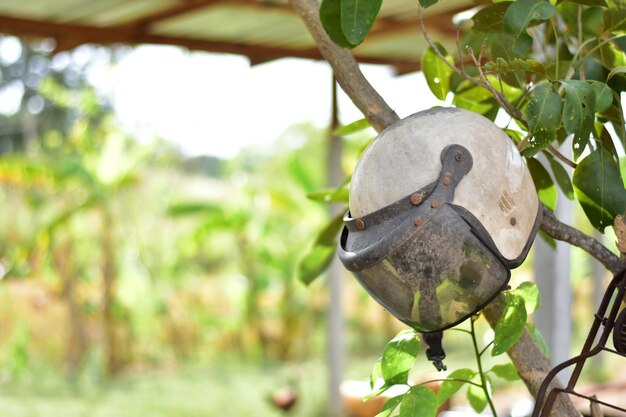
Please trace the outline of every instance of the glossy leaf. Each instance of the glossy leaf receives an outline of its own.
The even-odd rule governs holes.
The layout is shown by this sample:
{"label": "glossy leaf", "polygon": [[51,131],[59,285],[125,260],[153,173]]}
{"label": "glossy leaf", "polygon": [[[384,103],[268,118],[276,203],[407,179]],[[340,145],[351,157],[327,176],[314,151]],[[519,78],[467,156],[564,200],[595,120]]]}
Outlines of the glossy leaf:
{"label": "glossy leaf", "polygon": [[375,417],[389,417],[393,412],[401,403],[405,395],[406,394],[402,394],[388,399],[385,403],[382,409]]}
{"label": "glossy leaf", "polygon": [[573,156],[576,161],[582,154],[589,141],[589,137],[592,131],[595,115],[595,103],[596,99],[594,90],[587,82],[576,80],[567,80],[562,82],[565,90],[565,94],[562,119],[564,128],[568,134],[573,134]]}
{"label": "glossy leaf", "polygon": [[476,374],[476,372],[468,368],[462,368],[454,371],[450,373],[447,377],[448,379],[444,380],[441,384],[437,393],[437,397],[438,405],[440,406],[444,403],[453,395],[461,389],[467,382],[459,381],[455,381],[451,379],[467,380],[471,380]]}
{"label": "glossy leaf", "polygon": [[524,156],[531,157],[551,144],[556,138],[556,131],[561,123],[562,105],[562,100],[558,93],[553,89],[551,83],[544,83],[537,86],[531,93],[531,100],[524,110],[524,116],[528,123],[533,137],[529,140],[528,145],[523,151]]}
{"label": "glossy leaf", "polygon": [[400,405],[400,410],[399,417],[435,417],[437,413],[437,401],[435,393],[430,389],[424,386],[414,386],[404,396]]}
{"label": "glossy leaf", "polygon": [[382,0],[341,0],[341,28],[348,42],[353,45],[357,45],[361,43],[371,28],[382,4]]}
{"label": "glossy leaf", "polygon": [[487,372],[490,372],[502,379],[509,381],[515,381],[521,378],[520,377],[515,367],[511,362],[506,364],[495,365]]}
{"label": "glossy leaf", "polygon": [[356,46],[348,40],[343,31],[341,25],[341,0],[322,0],[319,13],[322,26],[333,42],[342,47],[347,48],[352,48]]}
{"label": "glossy leaf", "polygon": [[503,18],[506,11],[513,2],[508,1],[495,3],[481,9],[472,17],[473,25],[473,29],[480,32],[493,33],[499,33],[503,31]]}
{"label": "glossy leaf", "polygon": [[[475,412],[480,413],[487,407],[488,401],[486,394],[482,387],[474,385],[470,385],[467,390],[467,398],[470,405]],[[479,383],[480,381],[477,377],[475,382]]]}
{"label": "glossy leaf", "polygon": [[575,196],[572,183],[569,174],[562,164],[557,161],[549,155],[548,159],[552,172],[556,181],[560,188],[563,193],[568,199],[573,200]]}
{"label": "glossy leaf", "polygon": [[595,97],[595,112],[602,112],[610,107],[613,101],[613,90],[605,83],[597,81],[589,81],[590,84],[594,91]]}
{"label": "glossy leaf", "polygon": [[526,313],[531,314],[539,308],[541,304],[541,300],[538,286],[532,282],[527,281],[520,284],[516,289],[511,291],[513,293],[519,296],[523,299],[525,307]]}
{"label": "glossy leaf", "polygon": [[618,154],[617,150],[613,141],[613,138],[604,124],[598,121],[594,122],[594,137],[597,139],[599,143],[605,150],[609,151],[612,155],[617,156]]}
{"label": "glossy leaf", "polygon": [[535,159],[528,159],[528,167],[540,200],[549,208],[553,211],[555,211],[558,193],[550,175],[540,162]]}
{"label": "glossy leaf", "polygon": [[416,357],[419,351],[420,341],[413,330],[404,330],[399,333],[385,346],[381,362],[381,373],[386,385],[405,384],[407,383],[409,372],[414,365]]}
{"label": "glossy leaf", "polygon": [[496,356],[506,352],[516,343],[524,332],[527,316],[524,300],[516,294],[510,292],[506,294],[506,303],[502,315],[498,321],[494,330],[495,333],[492,351],[492,356]]}
{"label": "glossy leaf", "polygon": [[532,43],[532,39],[526,31],[529,25],[535,21],[542,21],[551,18],[555,11],[554,5],[544,0],[516,0],[505,12],[503,18],[503,24],[504,32],[513,36],[516,40],[513,50],[520,52],[526,52]]}
{"label": "glossy leaf", "polygon": [[[444,100],[450,90],[450,79],[453,71],[435,52],[431,46],[422,54],[421,61],[421,67],[431,92],[440,100]],[[449,63],[454,63],[453,59],[440,44],[435,44],[437,48]]]}
{"label": "glossy leaf", "polygon": [[573,176],[573,184],[577,198],[590,221],[594,227],[601,231],[607,226],[611,225],[615,216],[619,214],[623,214],[626,206],[626,192],[617,162],[606,150],[599,148],[591,153],[578,163]]}

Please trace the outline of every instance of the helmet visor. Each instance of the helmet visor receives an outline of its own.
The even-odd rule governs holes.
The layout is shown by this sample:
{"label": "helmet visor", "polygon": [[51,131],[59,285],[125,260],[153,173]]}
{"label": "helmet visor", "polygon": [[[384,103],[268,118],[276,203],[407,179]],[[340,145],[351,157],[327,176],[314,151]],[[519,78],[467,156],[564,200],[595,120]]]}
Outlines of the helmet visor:
{"label": "helmet visor", "polygon": [[[432,211],[417,224],[409,217],[398,223],[390,233],[402,236],[401,243],[396,242],[386,255],[366,268],[353,272],[369,294],[399,319],[421,332],[439,331],[457,324],[476,313],[502,290],[508,282],[510,272],[497,255],[483,242],[488,242],[479,230],[470,226],[452,205],[444,204]],[[350,258],[351,247],[367,250],[358,238],[344,230],[340,244],[340,254],[344,250],[344,258]]]}

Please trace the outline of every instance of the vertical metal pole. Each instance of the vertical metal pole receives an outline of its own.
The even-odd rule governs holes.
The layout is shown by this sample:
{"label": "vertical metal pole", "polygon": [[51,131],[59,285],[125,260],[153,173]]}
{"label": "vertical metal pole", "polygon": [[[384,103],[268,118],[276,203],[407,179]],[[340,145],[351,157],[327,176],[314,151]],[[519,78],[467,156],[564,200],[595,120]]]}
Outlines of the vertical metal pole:
{"label": "vertical metal pole", "polygon": [[[343,271],[336,257],[328,268],[328,279],[329,301],[327,316],[327,350],[329,388],[328,417],[337,417],[343,414],[342,399],[340,393],[340,385],[343,377],[344,359],[344,323],[342,307],[342,281]],[[338,116],[337,83],[333,75],[332,82],[332,111],[328,142],[327,166],[328,178],[327,182],[330,187],[337,187],[341,184],[342,178],[341,162],[342,146],[341,139],[333,134],[339,125]],[[332,217],[337,216],[343,207],[336,205],[331,205],[329,212]]]}
{"label": "vertical metal pole", "polygon": [[[566,242],[556,241],[556,250],[553,250],[538,236],[535,243],[535,255],[534,270],[535,280],[540,290],[543,305],[535,312],[535,321],[540,332],[546,341],[552,355],[551,360],[554,366],[571,357],[572,323],[571,314],[572,296],[570,280],[570,247]],[[571,224],[572,220],[572,203],[559,189],[557,206],[554,214],[564,223]],[[571,148],[571,141],[566,141],[561,149]],[[559,380],[565,381],[570,375],[560,375]]]}

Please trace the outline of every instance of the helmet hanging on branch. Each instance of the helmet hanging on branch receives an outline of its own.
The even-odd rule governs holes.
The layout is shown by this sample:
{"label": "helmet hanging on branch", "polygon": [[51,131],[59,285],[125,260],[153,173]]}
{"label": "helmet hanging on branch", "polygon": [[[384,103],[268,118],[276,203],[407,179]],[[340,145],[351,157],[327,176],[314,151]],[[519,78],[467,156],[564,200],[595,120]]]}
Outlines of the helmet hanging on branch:
{"label": "helmet hanging on branch", "polygon": [[414,114],[387,128],[365,150],[354,171],[350,191],[349,212],[344,219],[345,225],[340,238],[338,254],[345,267],[352,272],[373,298],[400,320],[423,334],[429,347],[427,354],[439,370],[446,369],[441,360],[445,357],[441,344],[442,331],[459,323],[475,314],[507,287],[511,269],[520,265],[526,257],[540,222],[538,197],[530,174],[515,146],[505,133],[489,120],[475,113],[454,108],[435,108]]}

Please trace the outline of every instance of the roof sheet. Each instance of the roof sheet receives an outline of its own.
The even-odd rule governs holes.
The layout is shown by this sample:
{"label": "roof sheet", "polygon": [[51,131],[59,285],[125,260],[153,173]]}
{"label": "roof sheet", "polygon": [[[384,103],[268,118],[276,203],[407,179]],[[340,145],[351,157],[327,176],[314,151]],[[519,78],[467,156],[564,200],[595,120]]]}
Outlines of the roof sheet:
{"label": "roof sheet", "polygon": [[[24,36],[51,37],[57,41],[57,50],[69,49],[84,43],[127,43],[132,44],[147,43],[179,45],[190,49],[246,55],[254,64],[287,56],[317,59],[321,56],[306,28],[284,0],[108,0],[104,1],[82,0],[1,0],[0,5],[0,32]],[[404,72],[418,69],[420,53],[425,46],[417,18],[416,0],[385,0],[375,25],[363,44],[354,49],[353,54],[361,62],[389,64]],[[425,22],[430,31],[438,32],[438,40],[447,37],[452,45],[456,30],[451,20],[454,15],[475,6],[477,0],[448,0],[425,10]]]}

